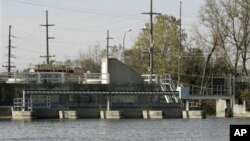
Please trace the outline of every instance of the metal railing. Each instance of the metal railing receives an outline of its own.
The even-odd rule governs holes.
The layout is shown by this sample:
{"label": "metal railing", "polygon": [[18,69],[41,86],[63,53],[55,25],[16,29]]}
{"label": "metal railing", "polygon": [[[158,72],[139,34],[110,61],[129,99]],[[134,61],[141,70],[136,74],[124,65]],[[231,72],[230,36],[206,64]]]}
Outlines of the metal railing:
{"label": "metal railing", "polygon": [[27,100],[26,98],[24,102],[23,99],[24,98],[14,98],[14,101],[13,110],[18,111],[23,110],[27,110],[31,109],[31,104],[30,99],[27,98]]}
{"label": "metal railing", "polygon": [[160,81],[161,85],[168,85],[171,91],[172,89],[172,91],[176,90],[176,88],[174,82],[173,82],[170,74],[165,74],[160,77]]}
{"label": "metal railing", "polygon": [[200,92],[201,88],[197,86],[190,86],[190,95],[218,95],[218,96],[222,95],[220,96],[225,95],[233,95],[233,90],[223,85],[215,85],[211,88],[204,88],[202,89],[203,93],[201,94]]}
{"label": "metal railing", "polygon": [[51,98],[47,96],[48,97],[44,97],[40,98],[34,97],[26,98],[24,102],[23,99],[24,98],[14,98],[13,110],[18,111],[23,110],[27,111],[25,110],[30,110],[44,108],[51,108]]}
{"label": "metal railing", "polygon": [[63,83],[67,82],[83,84],[98,84],[105,83],[105,84],[109,83],[110,77],[109,73],[85,73],[80,75],[68,74],[64,72],[24,72],[20,73],[10,73],[12,74],[5,73],[1,73],[0,76],[0,80],[1,82],[12,83]]}
{"label": "metal railing", "polygon": [[[188,105],[189,103],[189,108],[201,108],[201,103],[199,102],[189,102]],[[181,107],[185,107],[186,106],[185,103],[180,104],[183,106]]]}
{"label": "metal railing", "polygon": [[110,80],[110,74],[108,73],[84,73],[83,75],[83,79],[82,83],[85,84],[102,84],[106,82],[108,84]]}
{"label": "metal railing", "polygon": [[[159,82],[159,76],[155,74],[153,74],[151,75],[152,79],[152,82],[158,84]],[[140,75],[143,77],[144,81],[144,82],[149,83],[150,83],[150,74],[142,74],[144,75]]]}
{"label": "metal railing", "polygon": [[31,102],[30,106],[31,105],[33,109],[47,108],[51,108],[51,97],[48,96],[44,97],[36,97],[32,96],[30,99],[30,104]]}

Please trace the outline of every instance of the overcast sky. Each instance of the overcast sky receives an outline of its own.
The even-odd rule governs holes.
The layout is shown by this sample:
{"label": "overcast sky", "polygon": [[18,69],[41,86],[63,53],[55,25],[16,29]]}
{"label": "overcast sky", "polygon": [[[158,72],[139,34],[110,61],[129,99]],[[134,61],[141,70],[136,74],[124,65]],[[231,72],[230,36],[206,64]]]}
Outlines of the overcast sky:
{"label": "overcast sky", "polygon": [[[100,43],[101,47],[105,49],[106,43],[106,31],[110,29],[110,36],[114,38],[110,43],[112,45],[122,44],[122,40],[125,32],[128,28],[133,30],[127,34],[125,43],[127,48],[131,47],[136,39],[138,33],[143,27],[145,23],[149,21],[149,16],[141,14],[143,12],[148,12],[149,8],[150,0],[0,0],[0,17],[1,15],[0,44],[1,66],[6,64],[7,60],[7,56],[8,36],[8,26],[12,24],[12,33],[15,38],[12,38],[12,45],[16,47],[11,51],[16,58],[11,60],[18,69],[26,68],[30,63],[35,64],[42,63],[45,59],[38,57],[46,54],[45,27],[38,26],[45,23],[45,11],[49,10],[49,24],[55,24],[55,26],[49,28],[49,35],[56,38],[54,40],[50,40],[50,55],[56,55],[56,61],[62,61],[68,58],[73,59],[77,56],[79,52],[84,52],[88,47],[97,43]],[[198,23],[197,17],[199,9],[203,3],[203,0],[182,0],[183,10],[183,27],[189,35],[191,33],[193,24]],[[179,9],[180,1],[176,0],[154,0],[154,12],[175,16],[179,18]],[[1,67],[0,71],[6,71],[6,69]]]}

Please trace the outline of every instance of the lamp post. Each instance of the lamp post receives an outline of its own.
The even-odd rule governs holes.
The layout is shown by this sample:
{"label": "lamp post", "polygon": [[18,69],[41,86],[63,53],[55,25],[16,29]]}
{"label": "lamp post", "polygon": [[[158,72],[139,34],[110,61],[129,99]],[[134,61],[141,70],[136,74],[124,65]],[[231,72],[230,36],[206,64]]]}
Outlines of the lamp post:
{"label": "lamp post", "polygon": [[125,62],[125,39],[127,32],[133,31],[131,30],[133,29],[129,29],[125,31],[123,39],[123,51],[122,62]]}

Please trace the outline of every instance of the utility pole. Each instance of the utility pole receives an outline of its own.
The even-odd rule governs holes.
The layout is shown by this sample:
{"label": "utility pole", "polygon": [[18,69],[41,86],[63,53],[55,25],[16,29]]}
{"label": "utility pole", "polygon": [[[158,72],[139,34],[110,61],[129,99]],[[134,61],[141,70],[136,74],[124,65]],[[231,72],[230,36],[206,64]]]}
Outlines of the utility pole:
{"label": "utility pole", "polygon": [[149,51],[149,66],[148,70],[150,75],[149,82],[150,83],[152,83],[152,79],[153,67],[153,52],[154,42],[153,27],[153,15],[159,14],[161,13],[154,13],[153,10],[153,0],[150,0],[150,12],[148,13],[143,13],[141,14],[146,14],[150,15],[150,45],[148,53]]}
{"label": "utility pole", "polygon": [[107,42],[106,51],[107,49],[106,55],[108,59],[109,57],[109,46],[110,48],[109,41],[110,39],[114,39],[113,38],[109,36],[109,30],[107,30],[107,39],[106,37]]}
{"label": "utility pole", "polygon": [[179,38],[179,43],[178,58],[178,77],[177,86],[180,86],[180,58],[181,58],[180,54],[182,46],[182,1],[180,1],[180,36],[179,34],[180,38],[179,36],[180,40]]}
{"label": "utility pole", "polygon": [[39,25],[41,26],[45,26],[46,28],[46,54],[48,55],[42,56],[39,57],[46,57],[47,63],[48,65],[50,62],[50,57],[55,57],[55,55],[51,56],[49,54],[49,39],[54,39],[54,37],[49,37],[49,31],[48,30],[49,26],[56,26],[53,24],[48,24],[48,12],[46,9],[46,24],[44,25]]}
{"label": "utility pole", "polygon": [[11,74],[11,68],[14,68],[16,66],[11,66],[11,56],[12,58],[11,53],[11,47],[12,49],[11,40],[11,36],[12,38],[11,31],[11,25],[9,25],[9,38],[8,53],[8,64],[9,65],[5,66],[2,67],[6,67],[8,72],[8,76],[11,77],[10,72]]}

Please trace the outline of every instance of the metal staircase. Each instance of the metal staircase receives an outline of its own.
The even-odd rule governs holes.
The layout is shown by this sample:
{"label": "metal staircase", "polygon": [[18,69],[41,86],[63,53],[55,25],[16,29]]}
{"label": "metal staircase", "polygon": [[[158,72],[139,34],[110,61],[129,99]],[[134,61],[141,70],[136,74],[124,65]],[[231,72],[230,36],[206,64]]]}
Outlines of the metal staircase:
{"label": "metal staircase", "polygon": [[[161,90],[164,91],[176,91],[176,88],[174,82],[172,80],[170,75],[168,74],[164,74],[166,75],[161,76],[160,81]],[[180,101],[180,100],[179,96],[168,95],[164,95],[164,97],[167,103],[179,103]]]}

